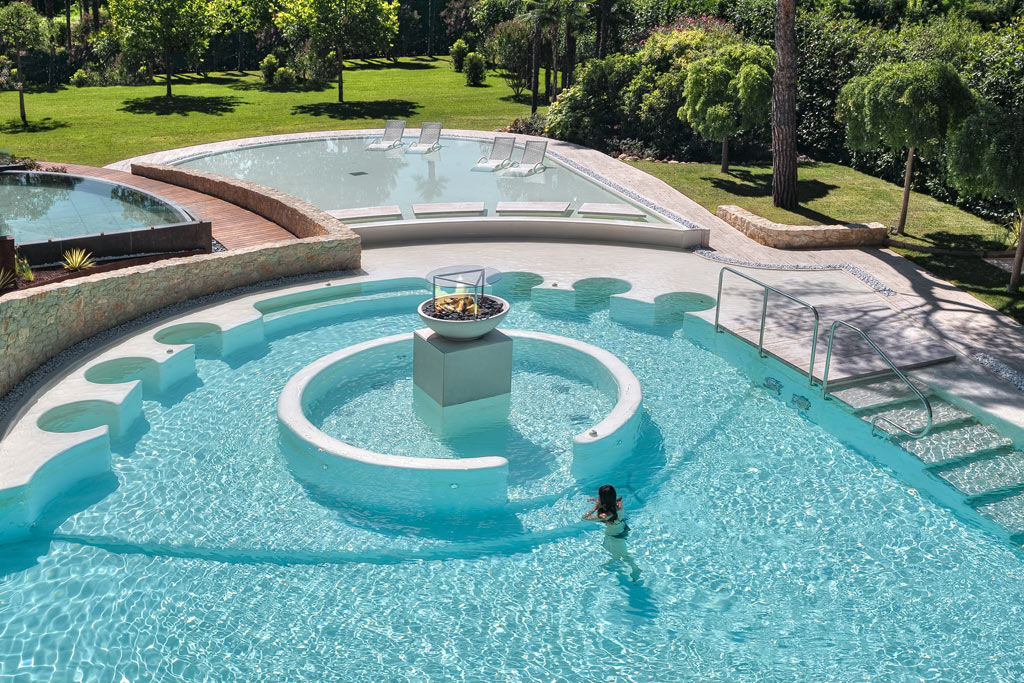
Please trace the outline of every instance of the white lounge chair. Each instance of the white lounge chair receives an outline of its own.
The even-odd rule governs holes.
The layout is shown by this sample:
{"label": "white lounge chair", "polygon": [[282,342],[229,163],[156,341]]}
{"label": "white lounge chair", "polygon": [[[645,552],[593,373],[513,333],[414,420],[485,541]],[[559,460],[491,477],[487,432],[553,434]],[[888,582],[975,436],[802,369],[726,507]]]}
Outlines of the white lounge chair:
{"label": "white lounge chair", "polygon": [[547,141],[528,141],[525,145],[523,156],[518,162],[513,162],[512,167],[508,169],[508,173],[512,175],[530,175],[543,169],[543,163],[545,158],[546,152]]}
{"label": "white lounge chair", "polygon": [[408,151],[415,153],[428,153],[436,150],[440,148],[439,140],[442,128],[442,124],[438,122],[431,123],[427,122],[421,124],[419,140],[409,146]]}
{"label": "white lounge chair", "polygon": [[374,140],[368,145],[367,149],[372,150],[386,150],[394,148],[400,145],[402,140],[406,124],[405,120],[387,120],[383,136]]}
{"label": "white lounge chair", "polygon": [[480,158],[471,170],[476,171],[488,171],[492,172],[506,167],[512,164],[511,158],[515,145],[515,138],[511,136],[496,136],[493,141],[489,156]]}

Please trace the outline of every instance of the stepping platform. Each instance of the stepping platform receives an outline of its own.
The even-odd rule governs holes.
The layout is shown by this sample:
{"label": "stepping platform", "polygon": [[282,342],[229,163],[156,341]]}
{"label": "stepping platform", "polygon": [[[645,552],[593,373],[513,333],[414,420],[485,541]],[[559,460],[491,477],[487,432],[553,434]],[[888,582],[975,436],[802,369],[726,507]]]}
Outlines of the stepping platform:
{"label": "stepping platform", "polygon": [[483,202],[464,202],[462,203],[444,203],[412,204],[413,211],[416,216],[454,216],[485,215],[485,208]]}
{"label": "stepping platform", "polygon": [[327,211],[330,215],[343,221],[385,220],[388,219],[401,219],[403,216],[400,208],[396,205],[385,205],[383,206],[375,206],[350,209],[342,209]]}
{"label": "stepping platform", "polygon": [[645,220],[647,216],[644,212],[628,204],[612,203],[583,203],[578,210],[578,215],[586,217],[609,217],[641,220]]}
{"label": "stepping platform", "polygon": [[498,202],[496,206],[496,213],[500,215],[531,215],[544,216],[563,215],[567,213],[569,208],[569,202]]}
{"label": "stepping platform", "polygon": [[[831,323],[836,320],[843,320],[864,330],[898,368],[904,371],[955,360],[955,354],[926,331],[909,321],[896,311],[883,303],[860,302],[853,304],[817,305],[820,317],[813,379],[820,382],[824,372]],[[813,317],[808,309],[778,305],[769,309],[764,338],[764,351],[806,374],[810,360]],[[838,328],[829,373],[829,384],[851,381],[891,372],[889,367],[860,336],[851,330]],[[753,345],[757,345],[760,328],[760,308],[755,312],[722,321],[725,328]]]}

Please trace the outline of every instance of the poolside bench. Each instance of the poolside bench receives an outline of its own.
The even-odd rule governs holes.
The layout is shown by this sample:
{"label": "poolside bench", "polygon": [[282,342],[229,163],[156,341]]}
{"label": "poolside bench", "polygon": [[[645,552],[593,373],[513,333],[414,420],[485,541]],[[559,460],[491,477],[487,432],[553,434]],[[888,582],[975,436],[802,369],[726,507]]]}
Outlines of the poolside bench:
{"label": "poolside bench", "polygon": [[648,217],[644,212],[628,204],[610,203],[584,203],[578,210],[579,216],[592,217],[610,217],[640,220],[644,220]]}
{"label": "poolside bench", "polygon": [[422,216],[452,216],[485,215],[485,207],[483,202],[463,202],[461,203],[442,203],[412,204],[413,212],[417,217]]}
{"label": "poolside bench", "polygon": [[330,210],[327,213],[336,218],[343,221],[379,220],[392,219],[400,219],[403,217],[401,209],[396,205],[385,205],[383,206],[376,206],[347,209]]}
{"label": "poolside bench", "polygon": [[552,216],[563,215],[568,212],[570,202],[498,202],[496,206],[496,213],[500,215],[523,215]]}

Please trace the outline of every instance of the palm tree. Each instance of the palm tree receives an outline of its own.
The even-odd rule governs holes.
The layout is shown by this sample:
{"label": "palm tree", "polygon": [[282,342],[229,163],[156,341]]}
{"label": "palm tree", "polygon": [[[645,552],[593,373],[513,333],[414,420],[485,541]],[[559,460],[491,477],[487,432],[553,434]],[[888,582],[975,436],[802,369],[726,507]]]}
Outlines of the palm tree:
{"label": "palm tree", "polygon": [[797,184],[796,113],[797,53],[795,26],[795,0],[778,0],[775,22],[777,65],[773,79],[772,112],[772,155],[773,159],[772,192],[773,206],[794,210],[798,203],[796,188]]}
{"label": "palm tree", "polygon": [[561,0],[527,0],[526,8],[527,12],[523,15],[519,19],[532,26],[534,31],[531,61],[531,112],[536,113],[538,107],[539,91],[540,48],[544,31],[554,24],[557,36],[558,6]]}
{"label": "palm tree", "polygon": [[565,31],[564,40],[565,52],[563,62],[562,82],[561,86],[563,90],[571,85],[576,51],[576,34],[579,29],[584,27],[589,18],[590,0],[563,0],[563,10]]}

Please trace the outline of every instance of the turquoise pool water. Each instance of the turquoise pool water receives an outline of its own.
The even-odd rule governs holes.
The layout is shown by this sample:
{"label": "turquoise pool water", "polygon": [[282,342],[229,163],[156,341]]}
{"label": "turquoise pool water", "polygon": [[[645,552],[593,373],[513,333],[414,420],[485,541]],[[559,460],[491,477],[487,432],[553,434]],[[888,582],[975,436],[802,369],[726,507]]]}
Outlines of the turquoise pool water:
{"label": "turquoise pool water", "polygon": [[[366,151],[370,139],[355,137],[322,139],[245,147],[181,161],[178,165],[260,183],[300,198],[324,210],[349,209],[385,205],[398,205],[405,219],[413,219],[412,205],[420,203],[483,202],[489,215],[494,215],[497,202],[569,202],[572,214],[585,202],[630,204],[629,200],[548,157],[543,171],[526,177],[515,176],[501,171],[493,173],[470,171],[479,159],[488,155],[492,143],[484,141],[443,138],[441,150],[426,155],[405,153],[400,149],[385,151]],[[665,220],[640,206],[634,206],[646,212],[648,221],[661,223]],[[518,160],[524,152],[518,147],[511,158]],[[414,142],[416,138],[405,138],[405,145]]]}
{"label": "turquoise pool water", "polygon": [[183,222],[188,219],[171,206],[151,196],[129,187],[67,174],[7,172],[0,174],[0,234],[12,234],[17,244],[117,232]]}
{"label": "turquoise pool water", "polygon": [[[91,484],[65,503],[72,516],[55,510],[37,541],[3,548],[0,558],[0,674],[31,680],[659,681],[740,680],[1019,681],[1024,676],[1024,568],[1010,547],[931,502],[750,381],[741,371],[687,338],[697,323],[655,334],[612,323],[600,304],[542,312],[516,298],[505,326],[571,336],[612,351],[634,371],[643,386],[646,421],[636,454],[608,478],[622,493],[632,532],[626,542],[642,573],[638,583],[602,547],[600,530],[579,520],[598,481],[578,487],[557,457],[546,468],[527,467],[528,450],[509,452],[520,463],[519,488],[504,513],[462,525],[405,515],[364,514],[306,491],[291,475],[280,450],[274,408],[281,388],[301,367],[343,346],[417,328],[416,315],[387,308],[388,295],[376,295],[384,304],[374,317],[338,317],[320,309],[320,320],[291,325],[280,310],[267,346],[240,356],[198,360],[198,379],[168,395],[147,397],[145,420],[116,445],[113,477]],[[605,406],[570,379],[521,367],[517,382],[535,382],[543,394],[565,383],[564,404],[600,414]],[[369,383],[355,418],[402,394],[401,376]],[[358,424],[357,436],[380,444],[405,439],[386,419]],[[531,419],[527,405],[511,420]]]}

